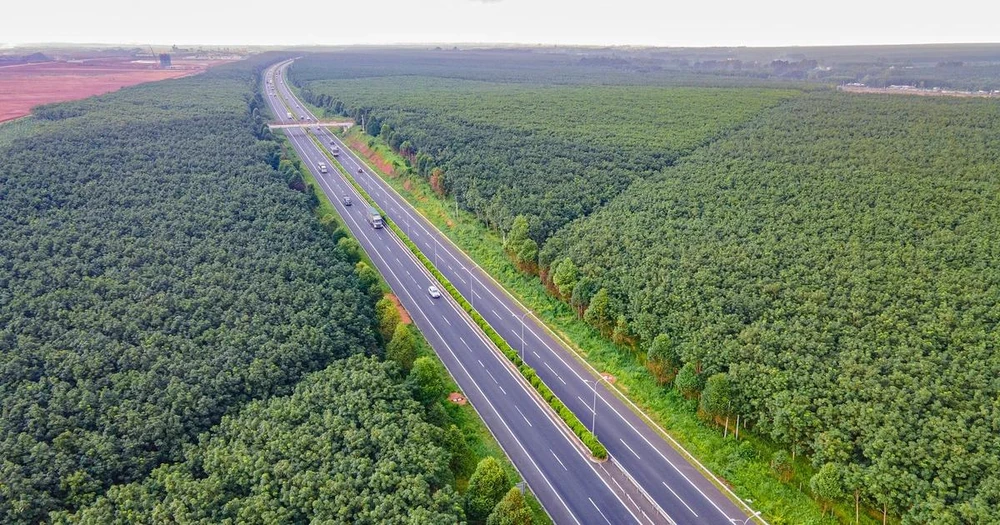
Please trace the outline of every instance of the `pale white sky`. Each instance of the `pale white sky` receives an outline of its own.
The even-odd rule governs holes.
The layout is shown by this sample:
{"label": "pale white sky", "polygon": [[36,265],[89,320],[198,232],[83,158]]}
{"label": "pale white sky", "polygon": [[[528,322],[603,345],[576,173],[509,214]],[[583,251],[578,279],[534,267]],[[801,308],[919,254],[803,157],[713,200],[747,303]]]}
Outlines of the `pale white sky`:
{"label": "pale white sky", "polygon": [[421,43],[460,42],[677,46],[750,46],[871,44],[1000,41],[1000,2],[993,0],[954,2],[910,0],[844,0],[823,2],[803,0],[691,0],[686,2],[638,0],[283,0],[175,0],[165,1],[119,0],[11,0],[0,8],[0,43],[68,42],[89,43],[283,45]]}

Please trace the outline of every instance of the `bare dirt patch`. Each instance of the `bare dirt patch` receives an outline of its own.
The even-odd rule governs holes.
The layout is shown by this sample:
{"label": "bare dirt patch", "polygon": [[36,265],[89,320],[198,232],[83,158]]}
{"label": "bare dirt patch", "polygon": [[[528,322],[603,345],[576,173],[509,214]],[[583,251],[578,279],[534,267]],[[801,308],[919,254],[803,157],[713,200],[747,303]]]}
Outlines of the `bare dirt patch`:
{"label": "bare dirt patch", "polygon": [[454,393],[449,394],[448,399],[451,402],[460,405],[465,405],[467,402],[466,398],[462,394],[457,392],[452,392]]}
{"label": "bare dirt patch", "polygon": [[199,74],[210,66],[223,62],[219,60],[176,60],[170,69],[159,69],[157,64],[120,59],[116,60],[59,61],[28,64],[0,68],[0,122],[27,116],[33,107],[44,104],[81,99],[118,90],[125,87],[142,83]]}
{"label": "bare dirt patch", "polygon": [[348,142],[350,147],[356,151],[360,152],[366,159],[369,163],[374,164],[378,170],[390,176],[395,176],[394,166],[377,152],[368,147],[366,143],[356,138],[351,138]]}
{"label": "bare dirt patch", "polygon": [[411,324],[412,320],[408,313],[405,309],[401,304],[397,296],[393,294],[387,294],[387,296],[394,304],[400,316],[400,322],[404,324]]}

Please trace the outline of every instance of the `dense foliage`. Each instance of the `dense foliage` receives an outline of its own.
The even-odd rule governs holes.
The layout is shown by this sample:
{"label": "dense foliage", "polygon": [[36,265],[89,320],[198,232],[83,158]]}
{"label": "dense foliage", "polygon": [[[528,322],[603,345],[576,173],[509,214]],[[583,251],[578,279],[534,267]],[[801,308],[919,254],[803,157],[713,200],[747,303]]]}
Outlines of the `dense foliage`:
{"label": "dense foliage", "polygon": [[110,485],[138,481],[162,463],[182,460],[184,445],[250,400],[288,393],[302,376],[350,354],[375,351],[373,312],[349,259],[310,215],[310,198],[289,188],[289,173],[278,171],[278,151],[259,114],[262,103],[254,91],[259,70],[254,62],[227,66],[192,78],[134,87],[108,96],[40,108],[37,114],[43,125],[32,127],[29,138],[7,133],[0,156],[0,395],[0,522],[38,522],[49,510],[74,509],[91,502]]}
{"label": "dense foliage", "polygon": [[[305,99],[335,113],[351,115],[371,134],[378,135],[403,154],[417,173],[429,178],[491,226],[506,232],[516,214],[529,217],[531,237],[540,242],[568,222],[592,212],[636,181],[648,177],[705,142],[744,121],[761,110],[795,94],[790,90],[637,86],[584,86],[528,82],[504,83],[449,78],[448,61],[435,62],[440,68],[429,66],[423,75],[440,71],[440,76],[363,76],[368,70],[339,55],[311,56],[292,65],[292,79],[302,85]],[[323,73],[342,80],[310,81]]]}
{"label": "dense foliage", "polygon": [[[704,148],[656,177],[636,183],[606,207],[562,230],[541,249],[541,268],[546,280],[566,279],[566,259],[600,290],[586,307],[586,319],[607,332],[623,316],[625,334],[649,345],[651,370],[689,396],[705,395],[699,408],[717,420],[737,415],[797,453],[808,452],[820,470],[812,486],[821,500],[857,498],[912,522],[990,523],[1000,502],[1000,331],[1000,243],[998,239],[1000,178],[1000,106],[990,101],[901,97],[816,94],[787,102],[727,138]],[[565,295],[562,281],[551,284]]]}
{"label": "dense foliage", "polygon": [[[254,401],[238,414],[226,417],[212,435],[186,450],[183,463],[159,467],[144,482],[114,487],[106,495],[74,516],[62,516],[55,521],[109,524],[168,522],[241,523],[456,523],[463,517],[462,501],[449,484],[449,452],[438,444],[443,431],[424,421],[423,409],[395,379],[395,364],[354,355],[300,381],[292,395],[265,401]],[[509,481],[497,489],[507,491]]]}

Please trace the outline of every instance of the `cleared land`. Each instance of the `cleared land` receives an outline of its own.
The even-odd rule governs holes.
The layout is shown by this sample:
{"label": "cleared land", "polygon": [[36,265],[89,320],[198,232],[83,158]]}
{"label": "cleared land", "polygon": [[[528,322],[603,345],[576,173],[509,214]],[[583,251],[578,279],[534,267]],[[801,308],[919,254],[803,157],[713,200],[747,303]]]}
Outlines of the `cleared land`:
{"label": "cleared land", "polygon": [[32,108],[44,104],[81,99],[118,90],[136,84],[192,75],[202,72],[210,66],[225,62],[220,60],[175,60],[170,69],[158,69],[155,64],[122,59],[111,60],[59,61],[0,67],[0,123],[30,114]]}

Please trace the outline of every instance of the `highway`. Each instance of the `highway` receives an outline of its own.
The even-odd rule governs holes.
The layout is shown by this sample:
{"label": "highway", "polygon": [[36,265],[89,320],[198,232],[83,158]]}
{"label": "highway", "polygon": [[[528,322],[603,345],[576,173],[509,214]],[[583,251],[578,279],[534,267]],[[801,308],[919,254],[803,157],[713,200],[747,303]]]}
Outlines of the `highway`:
{"label": "highway", "polygon": [[[634,515],[639,508],[639,518],[683,524],[744,522],[750,514],[749,506],[736,504],[726,493],[694,465],[694,459],[680,452],[627,402],[612,392],[609,386],[594,369],[578,358],[538,322],[536,318],[408,204],[330,133],[324,129],[320,133],[324,144],[332,140],[342,149],[338,160],[358,182],[472,305],[514,349],[521,351],[523,358],[552,390],[607,447],[612,460],[599,466],[613,479],[620,470],[640,487],[633,492],[629,484],[621,483],[628,510]],[[277,92],[294,106],[297,115],[312,117],[296,99],[285,84],[276,80]],[[644,495],[652,499],[654,511],[630,504]],[[428,330],[449,334],[454,327],[439,321]],[[582,514],[584,523],[593,523],[595,513]],[[487,400],[503,399],[487,394]],[[504,419],[508,425],[519,420]],[[528,480],[534,490],[538,483]],[[612,523],[628,523],[611,518]],[[460,386],[468,392],[468,387],[459,381]],[[429,331],[417,323],[426,335]],[[562,519],[553,514],[554,519],[561,523]],[[580,520],[582,516],[574,514],[573,519]]]}
{"label": "highway", "polygon": [[[333,166],[311,137],[319,135],[326,145],[333,137],[324,130],[317,133],[310,128],[284,128],[284,132],[306,168],[310,170],[349,228],[454,378],[468,400],[475,408],[553,520],[561,524],[622,523],[668,523],[612,462],[595,463],[576,438],[492,344],[458,304],[446,294],[434,300],[426,290],[433,284],[442,288],[410,251],[388,228],[375,229],[367,223],[365,201]],[[292,122],[277,94],[268,91],[266,95],[274,113],[282,123]],[[308,114],[290,102],[293,119]],[[351,196],[354,204],[347,207],[342,200],[345,195]],[[327,174],[320,171],[319,163],[328,164]],[[265,71],[265,78],[270,77],[277,65]],[[273,84],[283,92],[281,83],[276,79]],[[287,100],[292,101],[288,93],[283,93]]]}

